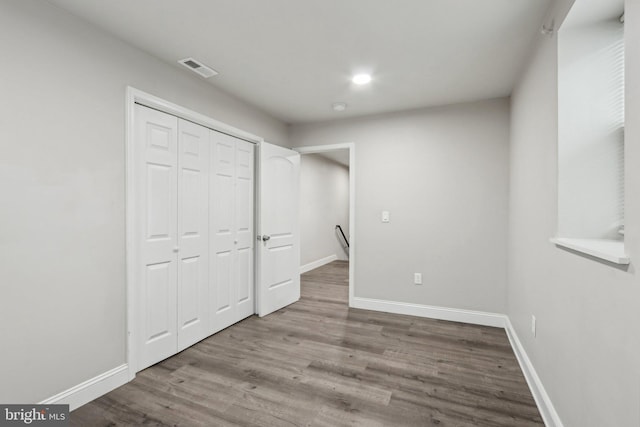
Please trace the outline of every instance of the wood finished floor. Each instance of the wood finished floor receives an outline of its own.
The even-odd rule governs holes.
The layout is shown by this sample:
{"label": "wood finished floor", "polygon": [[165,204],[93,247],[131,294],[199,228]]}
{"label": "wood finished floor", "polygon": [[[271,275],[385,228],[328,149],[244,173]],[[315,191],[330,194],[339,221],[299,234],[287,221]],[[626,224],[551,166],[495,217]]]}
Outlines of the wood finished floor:
{"label": "wood finished floor", "polygon": [[151,425],[170,426],[432,426],[539,426],[543,424],[503,329],[353,309],[348,309],[347,262],[335,262],[302,275],[302,296],[300,301],[265,318],[253,316],[138,374],[135,380],[72,412],[71,426]]}

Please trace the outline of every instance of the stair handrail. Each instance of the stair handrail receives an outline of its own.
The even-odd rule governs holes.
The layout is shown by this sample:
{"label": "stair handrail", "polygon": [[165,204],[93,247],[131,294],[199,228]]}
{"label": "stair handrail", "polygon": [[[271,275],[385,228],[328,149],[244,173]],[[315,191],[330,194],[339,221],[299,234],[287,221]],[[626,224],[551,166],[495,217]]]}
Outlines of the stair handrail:
{"label": "stair handrail", "polygon": [[340,225],[336,225],[335,228],[340,231],[341,234],[346,244],[347,248],[349,247],[349,242],[343,231],[341,226]]}

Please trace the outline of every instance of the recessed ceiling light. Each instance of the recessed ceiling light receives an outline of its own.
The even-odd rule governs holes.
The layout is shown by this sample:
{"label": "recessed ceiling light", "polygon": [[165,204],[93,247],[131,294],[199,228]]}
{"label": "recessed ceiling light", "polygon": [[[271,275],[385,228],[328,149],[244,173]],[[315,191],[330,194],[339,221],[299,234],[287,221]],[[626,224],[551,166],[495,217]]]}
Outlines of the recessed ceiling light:
{"label": "recessed ceiling light", "polygon": [[360,85],[369,84],[372,79],[370,75],[368,74],[357,74],[352,78],[352,82],[355,84]]}
{"label": "recessed ceiling light", "polygon": [[336,102],[332,104],[332,107],[335,112],[336,111],[340,112],[346,110],[347,106],[347,104],[343,102]]}

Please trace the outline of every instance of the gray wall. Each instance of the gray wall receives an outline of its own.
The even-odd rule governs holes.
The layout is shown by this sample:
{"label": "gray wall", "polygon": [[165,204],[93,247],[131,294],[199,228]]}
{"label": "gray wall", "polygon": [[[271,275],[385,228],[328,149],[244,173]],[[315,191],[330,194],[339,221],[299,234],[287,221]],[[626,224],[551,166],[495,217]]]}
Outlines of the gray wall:
{"label": "gray wall", "polygon": [[300,210],[301,266],[336,254],[339,260],[348,260],[348,252],[344,250],[335,232],[335,225],[340,224],[346,236],[349,237],[349,169],[343,165],[328,159],[319,154],[305,154],[301,156],[300,177]]}
{"label": "gray wall", "polygon": [[[544,384],[565,426],[636,426],[640,424],[640,309],[640,282],[637,276],[637,262],[640,255],[640,164],[640,41],[640,1],[626,1],[625,19],[626,67],[626,228],[625,245],[633,263],[627,271],[555,247],[547,240],[555,235],[557,222],[557,38],[540,36],[530,62],[512,96],[508,306],[508,314],[525,348]],[[531,314],[537,316],[537,338],[530,333]],[[563,0],[557,9],[567,8],[570,2]],[[562,12],[557,12],[555,22],[561,22]]]}
{"label": "gray wall", "polygon": [[0,212],[0,335],[2,342],[0,357],[0,402],[37,402],[113,368],[125,362],[125,87],[130,85],[237,127],[264,137],[274,143],[287,144],[287,129],[284,124],[217,90],[185,71],[165,64],[103,33],[44,1],[10,0],[0,2],[0,54],[3,58],[0,85],[0,193],[4,202]]}
{"label": "gray wall", "polygon": [[[291,126],[290,141],[295,147],[350,142],[356,145],[355,177],[356,181],[355,207],[356,247],[355,296],[421,304],[505,313],[508,169],[509,105],[508,98],[348,120]],[[380,223],[381,210],[390,210],[391,223]],[[424,285],[413,285],[413,272],[422,272]]]}

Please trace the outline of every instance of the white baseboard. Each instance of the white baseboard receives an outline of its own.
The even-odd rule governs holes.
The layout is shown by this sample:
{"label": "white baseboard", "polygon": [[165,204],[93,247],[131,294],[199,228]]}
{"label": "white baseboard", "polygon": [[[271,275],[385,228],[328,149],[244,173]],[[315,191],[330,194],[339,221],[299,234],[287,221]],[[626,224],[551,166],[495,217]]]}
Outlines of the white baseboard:
{"label": "white baseboard", "polygon": [[353,308],[363,309],[430,318],[442,320],[454,321],[487,326],[500,327],[504,328],[505,324],[506,316],[502,314],[434,306],[416,304],[355,297],[353,301]]}
{"label": "white baseboard", "polygon": [[69,404],[71,411],[103,395],[128,382],[130,378],[127,364],[123,364],[115,368],[68,389],[56,395],[42,401],[40,404]]}
{"label": "white baseboard", "polygon": [[505,329],[512,348],[518,361],[544,422],[546,427],[563,427],[563,424],[535,369],[521,343],[508,317],[506,317]]}
{"label": "white baseboard", "polygon": [[334,254],[321,259],[320,259],[304,265],[300,266],[300,274],[302,274],[314,269],[322,266],[331,262],[335,260],[337,260],[337,256],[338,255]]}

